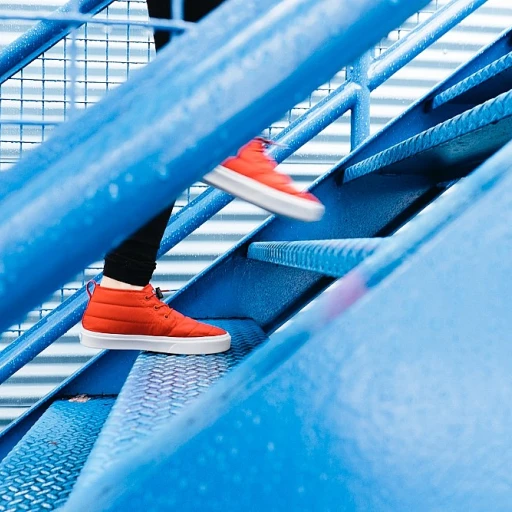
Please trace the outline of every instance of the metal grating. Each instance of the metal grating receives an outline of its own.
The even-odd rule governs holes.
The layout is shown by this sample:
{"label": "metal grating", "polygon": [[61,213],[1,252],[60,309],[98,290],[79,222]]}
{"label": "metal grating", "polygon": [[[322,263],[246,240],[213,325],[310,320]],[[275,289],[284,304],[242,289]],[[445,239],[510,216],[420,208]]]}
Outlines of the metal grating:
{"label": "metal grating", "polygon": [[212,355],[177,356],[151,353],[142,353],[137,359],[81,474],[78,485],[86,485],[125,455],[129,451],[137,448],[146,439],[167,424],[171,416],[178,414],[182,409],[192,402],[223,376],[240,363],[255,349],[267,341],[267,337],[252,320],[216,320],[212,323],[230,332],[232,339],[232,348],[228,352]]}
{"label": "metal grating", "polygon": [[[75,32],[75,51],[70,37],[57,45],[0,87],[0,171],[6,171],[22,154],[50,136],[53,125],[72,115],[71,101],[74,97],[76,110],[84,108],[100,99],[107,90],[121,83],[135,70],[146,63],[153,55],[152,36],[146,28],[131,26],[109,26],[90,24]],[[502,30],[512,24],[512,8],[507,0],[490,0],[487,5],[457,28],[372,94],[372,132],[376,131],[464,61],[483,45],[489,42]],[[155,282],[164,288],[177,289],[266,217],[265,212],[246,204],[235,201],[163,258],[158,265]],[[0,422],[5,424],[84,363],[94,352],[79,345],[74,329],[9,380],[0,390]],[[282,165],[283,169],[305,185],[349,151],[350,133],[349,117],[345,116],[327,129]],[[97,263],[52,296],[49,301],[28,315],[24,322],[13,327],[0,338],[0,349],[18,336],[74,291],[101,268]],[[321,99],[344,81],[346,73],[341,72],[269,128],[267,136],[273,137],[291,121]],[[144,0],[118,0],[96,17],[143,21],[148,18]],[[437,0],[383,40],[375,50],[377,55],[448,1]],[[65,2],[61,0],[20,1],[13,3],[0,0],[0,12],[48,12]],[[4,46],[30,27],[32,22],[1,22],[0,46]],[[205,188],[199,185],[187,190],[178,201],[178,207],[185,205]],[[32,122],[22,125],[16,122],[21,117]],[[70,83],[76,82],[76,93],[72,95]],[[73,53],[76,57],[76,68],[71,63]]]}
{"label": "metal grating", "polygon": [[0,512],[13,512],[21,510],[39,511],[54,510],[65,503],[107,417],[115,400],[114,398],[98,398],[76,397],[69,400],[60,400],[51,405],[31,430],[25,435],[23,439],[7,456],[0,465]]}

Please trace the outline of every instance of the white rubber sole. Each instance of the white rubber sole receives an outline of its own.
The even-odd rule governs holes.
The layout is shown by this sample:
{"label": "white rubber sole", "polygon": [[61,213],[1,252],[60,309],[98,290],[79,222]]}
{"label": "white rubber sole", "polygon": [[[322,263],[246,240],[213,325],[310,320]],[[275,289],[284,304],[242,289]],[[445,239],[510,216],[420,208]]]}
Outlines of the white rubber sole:
{"label": "white rubber sole", "polygon": [[321,219],[324,213],[325,209],[323,205],[309,200],[281,192],[252,179],[231,170],[223,166],[217,166],[213,171],[204,176],[203,181],[207,184],[224,191],[275,214],[281,215],[298,220],[309,222],[317,221]]}
{"label": "white rubber sole", "polygon": [[119,350],[139,350],[170,354],[191,355],[212,354],[224,352],[230,349],[231,343],[231,338],[229,334],[218,336],[190,338],[173,338],[162,336],[108,334],[89,331],[81,326],[80,335],[80,343],[88,348]]}

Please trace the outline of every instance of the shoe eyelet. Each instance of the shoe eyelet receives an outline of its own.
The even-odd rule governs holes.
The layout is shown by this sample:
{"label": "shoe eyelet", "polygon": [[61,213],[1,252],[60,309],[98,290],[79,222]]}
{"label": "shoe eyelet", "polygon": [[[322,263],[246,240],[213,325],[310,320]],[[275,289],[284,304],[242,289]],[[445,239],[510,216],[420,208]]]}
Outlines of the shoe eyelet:
{"label": "shoe eyelet", "polygon": [[150,297],[149,296],[145,296],[145,300],[150,300]]}
{"label": "shoe eyelet", "polygon": [[167,314],[163,316],[167,319],[169,318],[169,315],[168,316]]}
{"label": "shoe eyelet", "polygon": [[158,310],[159,308],[156,304],[154,307],[154,310]]}

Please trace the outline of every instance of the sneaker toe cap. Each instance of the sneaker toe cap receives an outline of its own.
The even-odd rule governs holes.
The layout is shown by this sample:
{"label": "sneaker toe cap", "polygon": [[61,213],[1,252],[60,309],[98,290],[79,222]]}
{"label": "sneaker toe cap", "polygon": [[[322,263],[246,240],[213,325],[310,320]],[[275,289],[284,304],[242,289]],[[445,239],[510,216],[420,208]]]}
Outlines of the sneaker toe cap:
{"label": "sneaker toe cap", "polygon": [[199,337],[225,336],[228,333],[222,329],[212,325],[196,322],[196,323],[190,333],[190,336]]}

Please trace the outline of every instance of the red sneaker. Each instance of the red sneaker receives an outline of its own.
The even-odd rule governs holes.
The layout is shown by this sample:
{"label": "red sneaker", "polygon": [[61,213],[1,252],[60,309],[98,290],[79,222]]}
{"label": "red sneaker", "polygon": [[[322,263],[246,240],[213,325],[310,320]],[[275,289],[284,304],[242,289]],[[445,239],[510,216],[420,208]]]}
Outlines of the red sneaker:
{"label": "red sneaker", "polygon": [[219,328],[198,322],[179,313],[160,300],[162,296],[160,290],[148,285],[142,290],[121,290],[106,288],[96,285],[92,295],[88,290],[90,301],[83,317],[80,336],[82,344],[88,347],[103,349],[140,350],[173,354],[212,354],[227,351],[230,347],[231,338],[227,332]]}
{"label": "red sneaker", "polygon": [[237,156],[228,159],[203,178],[204,182],[273,213],[305,221],[317,221],[322,217],[325,209],[318,199],[310,193],[297,190],[289,176],[280,173],[276,170],[277,164],[273,159],[265,154],[265,146],[272,142],[261,138],[256,138],[240,149]]}

